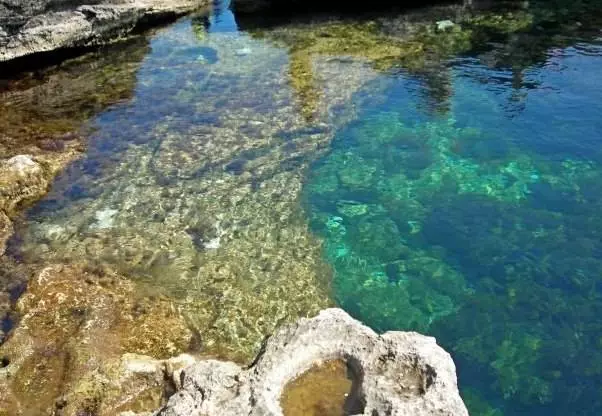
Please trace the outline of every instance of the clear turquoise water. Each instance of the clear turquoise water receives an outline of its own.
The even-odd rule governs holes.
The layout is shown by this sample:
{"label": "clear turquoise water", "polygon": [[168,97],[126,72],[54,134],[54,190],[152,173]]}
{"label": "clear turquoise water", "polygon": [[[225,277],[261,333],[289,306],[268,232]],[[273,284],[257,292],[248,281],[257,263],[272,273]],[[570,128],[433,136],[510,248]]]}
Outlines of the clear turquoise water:
{"label": "clear turquoise water", "polygon": [[[425,72],[411,74],[402,69],[371,74],[371,81],[316,126],[299,115],[298,93],[288,83],[289,50],[238,30],[232,14],[225,12],[183,20],[149,37],[148,53],[140,65],[131,99],[110,107],[91,120],[92,133],[86,154],[57,179],[49,196],[30,211],[19,232],[20,257],[28,261],[96,259],[149,280],[165,277],[187,296],[214,296],[219,324],[228,320],[228,304],[235,313],[243,296],[222,286],[224,263],[240,257],[253,266],[253,287],[240,272],[240,290],[262,294],[274,275],[280,274],[290,232],[268,239],[256,225],[287,230],[273,218],[300,221],[283,206],[297,198],[294,178],[303,177],[301,204],[312,231],[324,240],[323,257],[333,270],[333,296],[344,309],[378,330],[414,330],[435,336],[457,363],[460,387],[473,415],[602,415],[602,53],[601,26],[538,28],[533,36],[490,39],[474,52],[455,57]],[[274,213],[281,209],[286,215],[255,219],[268,199],[254,196],[268,189]],[[207,263],[219,265],[198,291],[188,291]],[[250,262],[235,241],[246,241],[245,251],[259,241],[266,244]],[[340,108],[356,108],[359,112],[352,123],[343,123]],[[351,71],[347,58],[331,62],[338,71]],[[308,250],[293,255],[301,264]],[[226,292],[236,294],[223,302],[218,299]],[[337,129],[333,141],[325,137],[333,129]]]}
{"label": "clear turquoise water", "polygon": [[386,100],[365,105],[359,120],[338,133],[327,156],[313,164],[304,196],[313,229],[325,238],[325,255],[334,267],[335,298],[346,310],[379,330],[410,329],[433,335],[454,355],[459,371],[459,381],[473,414],[540,415],[594,415],[602,413],[602,133],[602,42],[589,42],[549,50],[542,61],[516,72],[503,65],[488,67],[482,54],[454,59],[445,70],[446,95],[435,100],[425,94],[423,81],[401,74],[389,76]]}

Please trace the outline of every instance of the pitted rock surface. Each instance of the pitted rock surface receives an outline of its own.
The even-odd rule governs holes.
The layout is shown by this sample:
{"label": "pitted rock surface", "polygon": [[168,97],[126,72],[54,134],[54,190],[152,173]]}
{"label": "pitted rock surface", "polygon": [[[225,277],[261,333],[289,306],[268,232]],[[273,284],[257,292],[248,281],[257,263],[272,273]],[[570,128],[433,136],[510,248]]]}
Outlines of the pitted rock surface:
{"label": "pitted rock surface", "polygon": [[315,318],[303,319],[282,328],[268,340],[264,350],[250,368],[244,369],[232,363],[213,360],[201,361],[183,370],[177,381],[182,387],[157,414],[161,416],[264,415],[281,416],[280,398],[285,385],[318,362],[335,359],[345,360],[360,377],[359,395],[365,404],[363,415],[378,415],[419,416],[436,415],[463,416],[469,414],[458,392],[455,366],[449,354],[436,344],[435,339],[412,332],[388,332],[380,336],[341,310],[332,308],[324,310]]}
{"label": "pitted rock surface", "polygon": [[179,16],[209,4],[208,0],[108,0],[104,2],[93,1],[66,1],[62,3],[58,1],[39,0],[35,1],[29,0],[25,6],[12,4],[16,0],[1,0],[0,5],[0,63],[28,55],[65,48],[85,47],[103,44],[126,35],[134,29],[138,23]]}

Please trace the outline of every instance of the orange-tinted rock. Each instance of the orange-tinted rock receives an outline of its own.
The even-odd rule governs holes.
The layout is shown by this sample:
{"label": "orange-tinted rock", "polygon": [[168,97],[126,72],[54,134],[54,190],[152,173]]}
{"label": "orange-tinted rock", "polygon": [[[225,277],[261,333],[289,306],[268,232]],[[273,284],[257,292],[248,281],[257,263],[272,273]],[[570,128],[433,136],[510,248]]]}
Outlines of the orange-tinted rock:
{"label": "orange-tinted rock", "polygon": [[13,228],[12,223],[8,217],[4,212],[0,210],[0,258],[4,254],[6,247],[6,243],[7,241],[13,233]]}
{"label": "orange-tinted rock", "polygon": [[21,415],[43,415],[58,411],[63,415],[89,414],[112,415],[118,410],[142,410],[156,408],[164,399],[163,375],[155,371],[151,374],[127,371],[122,359],[124,352],[144,354],[154,358],[166,358],[186,350],[192,336],[179,314],[165,298],[137,298],[133,283],[109,272],[96,272],[73,266],[51,266],[43,269],[30,283],[27,291],[19,301],[17,307],[22,316],[18,327],[0,349],[0,355],[7,365],[0,369],[0,414]]}

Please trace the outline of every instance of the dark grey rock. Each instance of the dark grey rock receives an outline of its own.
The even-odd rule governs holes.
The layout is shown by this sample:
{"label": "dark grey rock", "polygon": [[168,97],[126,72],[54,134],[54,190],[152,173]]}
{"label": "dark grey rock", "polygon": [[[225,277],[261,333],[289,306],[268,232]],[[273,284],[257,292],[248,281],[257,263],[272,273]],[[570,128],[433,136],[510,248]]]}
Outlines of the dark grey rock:
{"label": "dark grey rock", "polygon": [[0,62],[6,61],[32,54],[66,48],[93,46],[105,43],[126,35],[134,29],[139,22],[182,15],[209,4],[209,0],[105,0],[101,2],[94,0],[0,0]]}

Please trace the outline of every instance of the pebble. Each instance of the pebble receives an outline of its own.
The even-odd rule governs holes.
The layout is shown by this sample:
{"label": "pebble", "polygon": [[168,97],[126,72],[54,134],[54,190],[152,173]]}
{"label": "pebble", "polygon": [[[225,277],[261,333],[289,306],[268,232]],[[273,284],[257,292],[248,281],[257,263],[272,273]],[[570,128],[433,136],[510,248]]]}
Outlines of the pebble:
{"label": "pebble", "polygon": [[456,25],[455,24],[453,21],[449,20],[444,20],[440,21],[437,21],[436,24],[437,30],[442,31],[452,28]]}
{"label": "pebble", "polygon": [[238,49],[235,51],[235,55],[238,56],[246,56],[251,54],[252,52],[252,50],[250,48],[246,47],[244,48]]}

